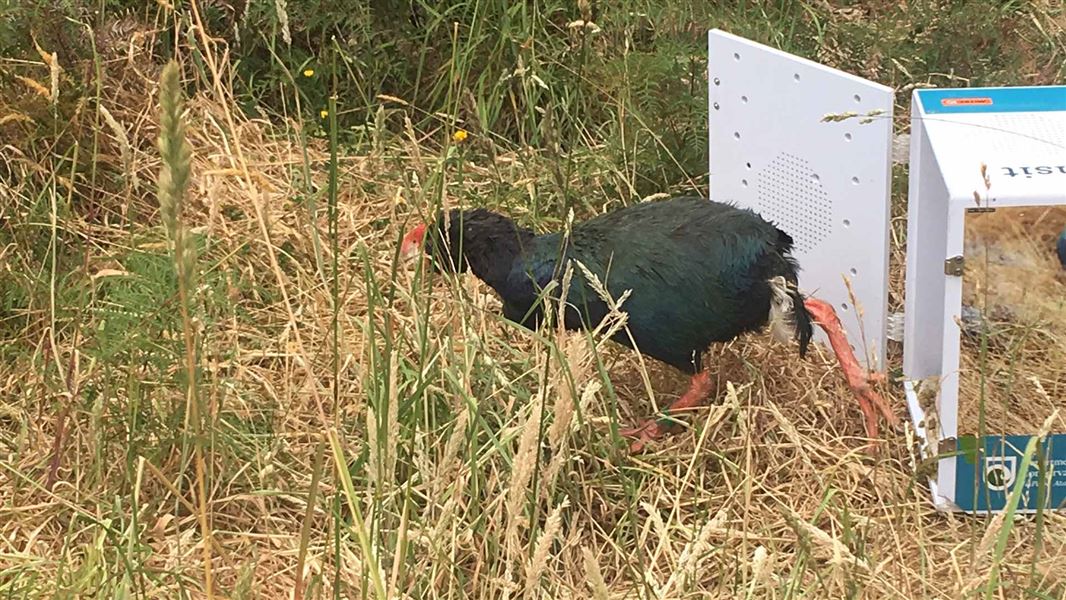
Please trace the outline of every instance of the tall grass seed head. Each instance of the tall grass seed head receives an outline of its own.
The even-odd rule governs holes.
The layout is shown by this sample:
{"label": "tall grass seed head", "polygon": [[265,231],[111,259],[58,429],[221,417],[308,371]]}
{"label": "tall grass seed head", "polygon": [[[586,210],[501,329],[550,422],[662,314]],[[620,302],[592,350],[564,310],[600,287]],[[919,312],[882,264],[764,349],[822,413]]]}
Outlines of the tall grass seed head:
{"label": "tall grass seed head", "polygon": [[164,223],[171,238],[175,238],[181,207],[191,170],[191,149],[186,139],[185,126],[181,118],[183,102],[180,80],[180,69],[177,63],[172,60],[164,68],[160,80],[159,98],[161,115],[158,145],[162,161],[162,165],[159,176],[157,193]]}

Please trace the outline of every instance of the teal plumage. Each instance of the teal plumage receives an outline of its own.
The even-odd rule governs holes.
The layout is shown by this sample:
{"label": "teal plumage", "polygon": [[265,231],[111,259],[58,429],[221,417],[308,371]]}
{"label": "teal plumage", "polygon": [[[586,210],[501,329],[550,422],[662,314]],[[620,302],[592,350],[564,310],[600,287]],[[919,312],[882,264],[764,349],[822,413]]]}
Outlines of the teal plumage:
{"label": "teal plumage", "polygon": [[[811,337],[811,321],[797,288],[797,265],[791,256],[792,238],[752,211],[695,197],[680,197],[665,201],[644,203],[607,213],[574,225],[568,238],[560,232],[537,235],[499,214],[482,209],[451,211],[447,223],[441,214],[429,230],[426,249],[437,269],[464,271],[468,267],[502,298],[504,317],[532,328],[538,325],[543,314],[540,293],[552,281],[560,282],[566,259],[579,261],[602,281],[615,300],[628,290],[632,291],[621,308],[627,313],[628,329],[641,352],[691,374],[701,369],[701,356],[711,343],[729,341],[741,334],[764,328],[775,314],[783,315],[803,354]],[[564,325],[570,329],[596,326],[608,313],[608,308],[575,264]],[[614,337],[615,341],[633,346],[624,330]]]}

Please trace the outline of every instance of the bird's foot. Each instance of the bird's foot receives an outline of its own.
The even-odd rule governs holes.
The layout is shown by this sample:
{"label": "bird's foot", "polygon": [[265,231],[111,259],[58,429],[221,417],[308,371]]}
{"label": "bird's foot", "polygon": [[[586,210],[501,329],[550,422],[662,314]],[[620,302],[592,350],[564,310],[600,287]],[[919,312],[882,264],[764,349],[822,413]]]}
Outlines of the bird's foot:
{"label": "bird's foot", "polygon": [[629,449],[630,453],[638,453],[644,450],[648,442],[654,441],[664,434],[665,430],[656,419],[649,419],[640,425],[630,428],[620,430],[620,435],[627,438],[633,438],[630,444]]}
{"label": "bird's foot", "polygon": [[683,423],[679,420],[666,414],[662,414],[656,419],[649,419],[635,427],[620,430],[620,435],[627,438],[634,438],[629,447],[630,453],[637,453],[642,451],[649,442],[656,440],[665,434],[673,432],[682,428]]}
{"label": "bird's foot", "polygon": [[635,438],[630,445],[630,453],[636,453],[642,451],[648,443],[673,430],[678,429],[682,422],[672,416],[700,405],[708,396],[716,393],[717,384],[708,371],[702,371],[691,378],[689,389],[658,418],[648,420],[638,426],[620,431],[622,437]]}
{"label": "bird's foot", "polygon": [[871,445],[878,439],[878,417],[882,416],[891,427],[899,426],[899,420],[879,393],[871,387],[871,382],[884,382],[887,374],[878,372],[872,373],[865,371],[859,364],[844,333],[838,317],[833,307],[824,301],[808,298],[805,302],[805,306],[816,322],[827,334],[831,345],[845,375],[848,385],[857,399],[864,416],[864,423],[867,435],[872,440]]}

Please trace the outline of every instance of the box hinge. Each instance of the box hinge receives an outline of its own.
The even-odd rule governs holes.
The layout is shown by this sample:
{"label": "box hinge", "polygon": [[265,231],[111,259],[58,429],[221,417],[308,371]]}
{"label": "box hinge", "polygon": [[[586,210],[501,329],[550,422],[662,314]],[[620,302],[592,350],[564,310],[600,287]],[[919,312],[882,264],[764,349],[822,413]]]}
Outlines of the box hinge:
{"label": "box hinge", "polygon": [[958,440],[952,436],[948,438],[945,438],[938,441],[937,445],[938,454],[954,454],[958,449]]}
{"label": "box hinge", "polygon": [[964,272],[964,259],[962,255],[957,255],[944,260],[944,273],[951,276],[962,276]]}

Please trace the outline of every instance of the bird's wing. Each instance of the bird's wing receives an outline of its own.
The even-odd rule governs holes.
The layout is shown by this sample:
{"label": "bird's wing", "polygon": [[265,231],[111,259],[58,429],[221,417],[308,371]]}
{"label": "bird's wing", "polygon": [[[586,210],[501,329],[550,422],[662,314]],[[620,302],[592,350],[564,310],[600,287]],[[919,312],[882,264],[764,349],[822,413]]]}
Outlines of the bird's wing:
{"label": "bird's wing", "polygon": [[[582,257],[584,262],[604,283],[614,299],[630,289],[631,294],[621,308],[628,313],[629,330],[642,351],[681,368],[711,341],[725,341],[766,322],[770,313],[771,291],[768,281],[779,274],[794,282],[796,269],[783,255],[787,240],[776,227],[742,210],[677,210],[635,221],[634,226],[608,229],[575,230],[571,254]],[[591,321],[596,322],[604,313],[588,314]]]}
{"label": "bird's wing", "polygon": [[581,259],[591,270],[605,281],[613,294],[632,288],[673,290],[690,297],[703,291],[710,293],[744,291],[757,279],[770,277],[761,264],[769,257],[779,256],[790,240],[770,224],[757,219],[745,211],[720,210],[676,211],[613,228],[575,229],[569,255]]}

